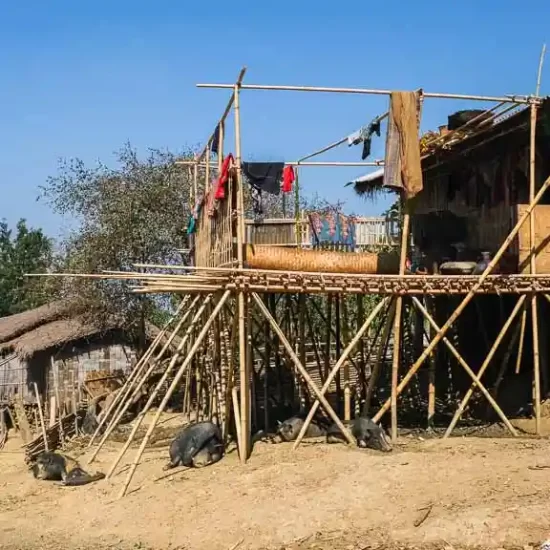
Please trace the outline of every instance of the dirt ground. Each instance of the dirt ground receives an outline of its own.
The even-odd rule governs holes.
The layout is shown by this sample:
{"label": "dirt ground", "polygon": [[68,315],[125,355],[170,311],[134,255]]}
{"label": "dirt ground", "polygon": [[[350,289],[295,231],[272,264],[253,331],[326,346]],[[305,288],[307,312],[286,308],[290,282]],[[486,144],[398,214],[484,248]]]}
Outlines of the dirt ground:
{"label": "dirt ground", "polygon": [[[35,480],[24,466],[20,440],[13,437],[0,453],[0,548],[9,549],[172,549],[214,550],[277,549],[300,550],[314,548],[332,550],[436,548],[454,549],[479,548],[535,548],[550,536],[550,440],[482,438],[423,439],[409,435],[403,438],[392,453],[384,454],[322,443],[306,443],[293,453],[290,444],[257,443],[248,465],[241,466],[235,451],[219,463],[205,469],[161,471],[167,460],[167,447],[149,449],[135,475],[130,494],[120,500],[115,499],[137,448],[131,448],[113,479],[77,488],[66,488]],[[121,443],[111,443],[88,469],[106,472]],[[69,453],[86,465],[86,454]]]}

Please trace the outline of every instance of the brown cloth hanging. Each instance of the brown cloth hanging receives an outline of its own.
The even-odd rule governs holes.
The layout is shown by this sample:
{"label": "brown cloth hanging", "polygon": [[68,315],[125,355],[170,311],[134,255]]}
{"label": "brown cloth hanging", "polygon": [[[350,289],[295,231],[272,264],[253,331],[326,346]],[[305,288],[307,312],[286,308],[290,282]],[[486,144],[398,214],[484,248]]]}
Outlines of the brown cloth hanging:
{"label": "brown cloth hanging", "polygon": [[423,189],[419,135],[419,92],[392,92],[390,98],[390,104],[387,136],[383,186],[405,192],[407,200],[412,198]]}

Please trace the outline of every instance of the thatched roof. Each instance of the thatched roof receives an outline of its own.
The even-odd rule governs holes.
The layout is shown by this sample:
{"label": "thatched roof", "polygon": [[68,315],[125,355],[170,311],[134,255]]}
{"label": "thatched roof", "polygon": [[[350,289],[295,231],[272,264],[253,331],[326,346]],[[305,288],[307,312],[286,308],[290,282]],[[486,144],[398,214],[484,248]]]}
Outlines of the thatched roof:
{"label": "thatched roof", "polygon": [[26,311],[21,313],[0,318],[0,344],[13,339],[43,324],[62,318],[70,313],[70,304],[66,301],[60,300],[45,305],[32,310]]}
{"label": "thatched roof", "polygon": [[[114,318],[104,321],[101,325],[86,319],[84,315],[79,315],[71,312],[69,302],[59,301],[19,314],[0,318],[0,353],[10,351],[15,353],[23,359],[28,359],[38,352],[48,349],[63,346],[82,339],[88,338],[121,328],[119,320]],[[146,338],[152,341],[161,330],[151,323],[146,322]],[[179,339],[174,339],[169,349],[173,349],[179,343]],[[166,343],[166,337],[163,337],[162,343]]]}
{"label": "thatched roof", "polygon": [[[501,140],[507,140],[520,135],[526,136],[529,131],[529,109],[524,106],[519,106],[511,112],[503,111],[504,115],[497,115],[491,124],[468,126],[466,130],[460,127],[455,130],[449,132],[443,137],[434,132],[429,132],[420,140],[422,153],[422,167],[423,171],[429,170],[435,167],[441,167],[450,162],[454,162],[475,151],[483,151],[483,147],[497,147]],[[352,186],[357,194],[369,198],[385,189],[383,185],[383,169],[369,173],[346,184]],[[550,98],[545,98],[538,110],[537,125],[542,123],[550,110]]]}
{"label": "thatched roof", "polygon": [[10,350],[16,353],[20,357],[24,359],[29,359],[37,352],[51,348],[65,345],[70,342],[93,336],[100,333],[117,328],[114,323],[110,323],[101,327],[85,321],[83,317],[75,317],[71,318],[61,319],[44,324],[25,333],[16,338],[4,343],[0,345],[0,352]]}

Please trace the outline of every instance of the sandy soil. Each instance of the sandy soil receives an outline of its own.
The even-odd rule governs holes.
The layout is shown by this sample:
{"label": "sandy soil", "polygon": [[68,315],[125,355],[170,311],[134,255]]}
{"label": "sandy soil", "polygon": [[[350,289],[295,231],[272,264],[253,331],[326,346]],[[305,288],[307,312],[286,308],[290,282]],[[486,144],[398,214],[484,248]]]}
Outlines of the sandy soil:
{"label": "sandy soil", "polygon": [[[259,442],[247,466],[241,466],[235,451],[215,466],[198,470],[161,471],[167,459],[167,448],[148,449],[133,481],[133,492],[121,500],[115,500],[127,468],[110,480],[78,488],[66,488],[35,480],[24,466],[19,440],[11,439],[0,454],[0,549],[63,548],[177,549],[211,550],[283,548],[297,550],[309,548],[343,550],[386,548],[530,548],[550,537],[550,442],[546,440],[520,439],[455,438],[444,441],[405,437],[391,455],[320,443],[307,443],[294,453],[289,444],[272,445]],[[90,469],[106,471],[121,444],[114,443],[103,451]],[[124,459],[127,465],[136,453],[133,447]],[[85,465],[85,454],[79,457]]]}

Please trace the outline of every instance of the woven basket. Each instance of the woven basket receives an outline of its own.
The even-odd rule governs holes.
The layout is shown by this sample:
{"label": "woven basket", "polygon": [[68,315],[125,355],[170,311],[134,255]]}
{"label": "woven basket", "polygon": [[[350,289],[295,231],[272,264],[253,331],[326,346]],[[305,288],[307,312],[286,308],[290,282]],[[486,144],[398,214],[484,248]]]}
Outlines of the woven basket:
{"label": "woven basket", "polygon": [[359,253],[319,250],[265,246],[247,245],[246,250],[246,259],[247,267],[254,269],[289,271],[334,273],[367,274],[397,274],[399,269],[399,259],[396,254],[380,253]]}

